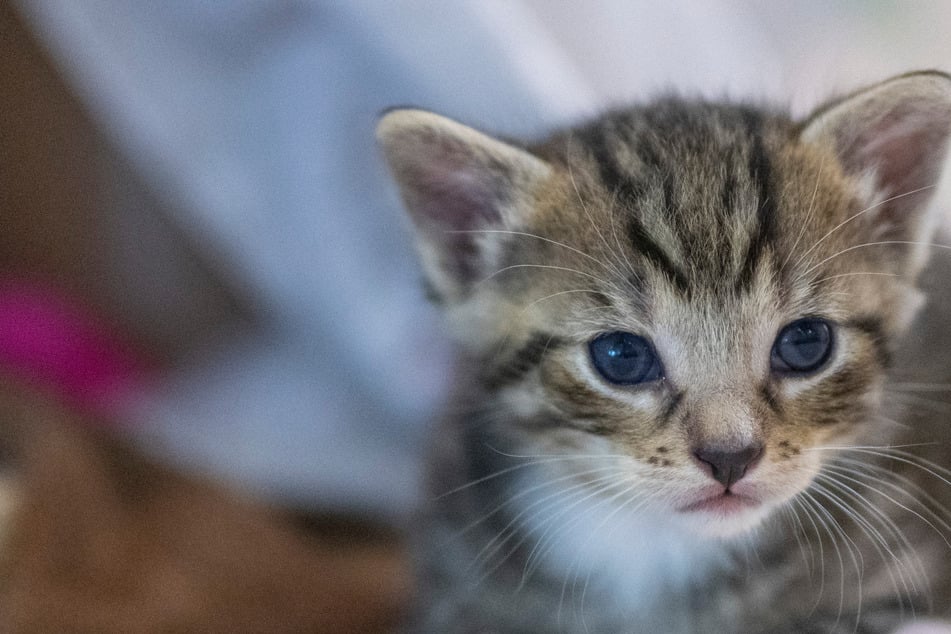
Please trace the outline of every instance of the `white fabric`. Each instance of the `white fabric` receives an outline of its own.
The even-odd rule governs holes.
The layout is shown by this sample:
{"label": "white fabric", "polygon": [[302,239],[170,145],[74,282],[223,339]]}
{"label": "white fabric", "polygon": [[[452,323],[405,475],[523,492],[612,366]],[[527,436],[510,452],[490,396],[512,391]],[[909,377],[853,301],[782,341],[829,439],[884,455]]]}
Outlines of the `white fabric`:
{"label": "white fabric", "polygon": [[[565,62],[553,55],[545,69],[513,65],[525,50],[557,50],[518,5],[501,2],[312,2],[149,0],[31,0],[20,5],[102,127],[147,185],[161,194],[178,225],[222,260],[217,266],[263,305],[268,319],[246,343],[212,354],[169,378],[133,406],[143,440],[179,459],[301,503],[399,513],[412,503],[422,431],[443,394],[448,372],[448,347],[420,291],[416,266],[394,191],[385,176],[373,138],[375,120],[384,107],[416,103],[491,129],[527,135],[594,107],[591,95]],[[500,19],[510,30],[496,32]]]}

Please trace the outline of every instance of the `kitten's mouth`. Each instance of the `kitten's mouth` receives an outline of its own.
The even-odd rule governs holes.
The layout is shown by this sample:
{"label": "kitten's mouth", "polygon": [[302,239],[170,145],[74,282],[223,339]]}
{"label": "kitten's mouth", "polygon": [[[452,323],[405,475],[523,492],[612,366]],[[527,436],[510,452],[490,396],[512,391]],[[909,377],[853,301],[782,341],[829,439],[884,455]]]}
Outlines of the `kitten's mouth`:
{"label": "kitten's mouth", "polygon": [[759,502],[755,499],[746,495],[739,494],[727,490],[719,494],[702,499],[679,508],[679,512],[688,513],[702,512],[711,513],[723,516],[736,514],[757,506]]}

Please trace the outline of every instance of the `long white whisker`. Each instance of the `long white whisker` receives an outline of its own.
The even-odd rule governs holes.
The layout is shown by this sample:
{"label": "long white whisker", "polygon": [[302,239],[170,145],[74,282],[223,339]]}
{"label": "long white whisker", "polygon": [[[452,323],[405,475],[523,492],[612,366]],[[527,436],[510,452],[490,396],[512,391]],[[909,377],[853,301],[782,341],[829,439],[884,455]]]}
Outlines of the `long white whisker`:
{"label": "long white whisker", "polygon": [[951,413],[951,403],[943,400],[937,400],[916,394],[898,393],[892,393],[889,397],[913,405],[921,406],[937,413]]}
{"label": "long white whisker", "polygon": [[[570,455],[564,455],[550,454],[552,455],[541,456],[537,459],[497,471],[437,495],[431,499],[437,501],[448,496],[458,493],[469,488],[501,476],[521,469],[542,464],[548,464],[561,461],[618,458],[624,456],[602,454],[580,455],[568,454]],[[511,457],[527,457],[525,456],[512,456],[508,454],[502,454]]]}
{"label": "long white whisker", "polygon": [[[568,474],[552,479],[547,479],[536,485],[520,490],[507,498],[493,509],[472,521],[458,531],[455,536],[460,536],[499,512],[519,499],[536,492],[559,484],[563,482],[597,474],[605,473],[610,474],[596,479],[595,482],[607,481],[624,470],[620,467],[614,466],[607,466]],[[549,500],[556,498],[561,494],[570,492],[588,487],[591,483],[584,481],[569,487],[557,490],[532,503],[513,518],[506,527],[502,529],[503,532],[518,522],[519,518],[536,506],[543,504]]]}
{"label": "long white whisker", "polygon": [[[899,542],[914,564],[915,571],[920,579],[927,583],[928,579],[924,566],[914,546],[891,517],[882,511],[865,496],[859,493],[855,489],[844,484],[841,480],[849,481],[866,488],[878,495],[884,497],[901,508],[911,513],[933,528],[933,524],[918,513],[864,481],[852,477],[848,474],[871,479],[871,476],[852,469],[830,466],[836,473],[835,479],[840,481],[837,485],[849,491],[860,499],[862,504],[882,523]],[[912,496],[898,487],[879,478],[874,478],[879,485],[888,485],[906,495]],[[911,594],[907,594],[912,611],[914,611],[914,602]],[[947,545],[947,540],[939,530],[939,534]],[[895,555],[891,553],[896,559],[896,564],[903,566]],[[912,580],[913,587],[917,591],[917,584]]]}
{"label": "long white whisker", "polygon": [[863,243],[845,248],[821,260],[807,269],[802,275],[805,276],[824,264],[846,253],[860,249],[875,246],[898,245],[911,245],[922,246],[947,250],[951,250],[951,245],[947,245],[920,241],[898,240],[883,240]]}
{"label": "long white whisker", "polygon": [[[511,458],[526,459],[551,458],[563,458],[580,459],[584,458],[605,459],[630,459],[629,455],[619,453],[615,454],[596,453],[586,454],[560,454],[556,453],[546,454],[520,454],[508,452],[499,449],[488,443],[483,444],[488,449],[499,455]],[[905,446],[914,446],[912,445],[902,445]]]}
{"label": "long white whisker", "polygon": [[894,382],[888,385],[886,389],[900,392],[908,390],[913,391],[928,391],[951,392],[951,383],[935,383],[913,382]]}
{"label": "long white whisker", "polygon": [[[566,494],[575,492],[582,494],[592,486],[604,482],[608,483],[593,493],[582,497],[571,504],[561,509],[555,517],[561,516],[599,491],[608,490],[619,484],[617,478],[612,476],[606,476],[591,482],[584,482],[553,492],[530,504],[514,516],[477,554],[473,563],[470,568],[481,560],[489,560],[517,534],[517,528],[525,523],[520,521],[523,517],[530,516],[533,509],[553,500],[557,501]],[[523,537],[498,564],[483,576],[486,577],[505,561],[528,537]],[[507,533],[500,543],[498,540]],[[549,518],[550,521],[555,518]]]}
{"label": "long white whisker", "polygon": [[[533,555],[530,555],[524,573],[526,577],[530,575],[534,572],[544,559],[555,547],[555,535],[546,538],[549,532],[547,529],[536,545],[537,549],[533,549]],[[629,488],[625,489],[614,495],[611,498],[599,501],[595,506],[595,508],[614,501],[618,498],[628,494],[636,488],[636,484],[632,484]],[[557,527],[556,532],[565,533],[586,518],[582,515],[578,515],[564,525]],[[624,506],[632,500],[644,500],[647,496],[643,493],[632,497],[631,499],[620,506]],[[566,573],[569,574],[571,570],[571,565]]]}
{"label": "long white whisker", "polygon": [[924,442],[920,443],[912,443],[893,445],[841,445],[819,446],[807,448],[803,448],[802,451],[848,451],[891,450],[931,446],[936,446],[942,444],[938,442]]}
{"label": "long white whisker", "polygon": [[850,272],[831,275],[811,282],[810,286],[814,287],[831,280],[846,277],[865,275],[888,277],[901,277],[898,274],[881,272],[871,272],[862,271],[858,272]]}
{"label": "long white whisker", "polygon": [[[896,594],[902,602],[902,609],[904,609],[904,599],[901,592],[910,600],[917,588],[912,578],[911,586],[904,573],[902,561],[889,545],[884,535],[847,502],[834,493],[817,484],[817,489],[821,491],[849,517],[854,521],[865,534],[883,562]],[[908,549],[911,545],[894,523],[863,496],[854,489],[828,474],[816,477],[828,483],[867,509],[894,536]],[[888,561],[889,557],[894,564],[894,570]]]}
{"label": "long white whisker", "polygon": [[795,241],[789,252],[780,267],[780,272],[784,272],[787,265],[791,257],[795,252],[812,218],[815,207],[819,186],[821,182],[821,177],[825,163],[825,156],[823,156],[818,169],[816,181],[813,192],[807,212],[803,219],[802,225]]}
{"label": "long white whisker", "polygon": [[[573,168],[570,161],[568,161],[568,172],[569,178],[583,212],[606,250],[608,255],[612,255],[616,259],[620,259],[623,263],[623,258],[619,258],[620,254],[613,253],[611,248],[594,219],[585,203],[575,178]],[[615,262],[611,262],[611,268],[618,277],[624,279],[625,277],[617,267]],[[568,137],[568,146],[567,150],[570,156],[572,149],[572,138]]]}
{"label": "long white whisker", "polygon": [[913,194],[919,193],[926,190],[934,188],[937,185],[931,185],[909,191],[878,202],[854,214],[831,229],[799,257],[796,263],[797,268],[802,263],[803,259],[811,253],[825,240],[844,226],[859,217],[883,205]]}
{"label": "long white whisker", "polygon": [[[808,575],[812,578],[812,567],[814,564],[814,554],[812,561],[807,554],[807,550],[811,553],[811,543],[808,542],[808,536],[795,508],[791,506],[783,506],[780,510],[784,518],[791,515],[793,522],[792,532],[795,538],[805,567]],[[806,539],[809,546],[805,545],[802,539]]]}
{"label": "long white whisker", "polygon": [[572,289],[570,290],[565,290],[550,294],[538,299],[532,301],[523,308],[523,312],[529,309],[539,303],[559,296],[576,293],[584,293],[597,294],[602,292],[596,289]]}
{"label": "long white whisker", "polygon": [[[903,451],[896,451],[888,452],[865,449],[856,449],[857,452],[882,457],[909,465],[917,468],[933,476],[947,485],[951,486],[951,480],[946,476],[951,476],[951,472],[931,462]],[[919,461],[916,463],[912,458]]]}
{"label": "long white whisker", "polygon": [[[951,534],[951,526],[948,522],[951,518],[951,512],[933,496],[920,486],[908,478],[900,474],[890,471],[879,466],[839,456],[836,461],[857,470],[881,474],[895,480],[909,489],[902,489],[895,484],[890,482],[883,477],[877,477],[877,482],[894,490],[905,493],[920,505],[930,516]],[[937,511],[941,511],[946,519],[938,515]]]}
{"label": "long white whisker", "polygon": [[[825,586],[825,559],[822,535],[816,522],[815,512],[808,503],[808,500],[802,500],[803,492],[793,498],[793,502],[805,513],[807,519],[811,525],[816,536],[819,550],[819,554],[818,558],[820,571],[820,583],[816,599],[810,614],[816,610],[821,602],[823,597]],[[821,522],[821,518],[818,518]]]}
{"label": "long white whisker", "polygon": [[[619,512],[633,502],[640,499],[640,503],[633,508],[632,512],[637,510],[645,504],[645,500],[636,496],[632,496],[622,504],[616,506],[614,510],[604,518],[600,524],[592,530],[586,541],[579,550],[578,557],[585,546],[594,536],[599,531]],[[582,622],[585,632],[589,631],[586,620],[584,609],[585,600],[588,588],[593,572],[593,563],[588,569],[583,587],[579,604],[579,608]],[[629,491],[633,491],[635,487],[633,484]],[[613,533],[609,532],[608,537]]]}
{"label": "long white whisker", "polygon": [[[844,560],[836,539],[836,533],[840,536],[844,536],[844,532],[826,508],[807,491],[802,491],[801,495],[803,495],[807,501],[811,502],[811,505],[816,514],[816,518],[825,529],[830,538],[833,547],[840,566],[840,593],[838,610],[835,625],[839,623],[844,609],[845,599],[845,565]],[[835,529],[835,534],[833,531],[833,526]]]}
{"label": "long white whisker", "polygon": [[574,268],[554,265],[532,264],[524,263],[522,264],[514,264],[506,266],[496,271],[487,277],[481,280],[476,284],[480,285],[505,272],[512,270],[523,268],[532,268],[550,270],[554,270],[572,273],[593,279],[607,285],[607,283],[597,276]]}
{"label": "long white whisker", "polygon": [[[635,269],[632,262],[627,258],[623,257],[624,249],[621,244],[617,229],[618,224],[617,220],[612,220],[610,227],[617,253],[622,265],[630,274],[633,279],[640,282],[641,278]],[[629,280],[625,279],[627,286],[634,290],[636,294],[642,292],[637,286]],[[617,192],[613,192],[609,208],[614,209],[617,203]]]}
{"label": "long white whisker", "polygon": [[[598,496],[616,487],[629,484],[625,480],[612,477],[605,477],[586,484],[572,497],[576,498],[571,504],[565,505],[558,500],[547,508],[557,507],[555,514],[543,520],[542,524],[549,524],[569,513],[575,508],[593,497]],[[507,532],[508,534],[493,550],[485,559],[487,561],[498,553],[501,548],[517,534],[519,528],[524,528],[530,518],[520,523],[516,517],[491,541],[494,541]],[[496,570],[530,538],[530,531],[524,533],[522,537],[504,554],[497,564],[485,572],[480,581],[488,577]],[[533,515],[539,517],[545,509],[540,510]],[[591,491],[590,487],[595,484],[599,486]],[[518,521],[518,526],[512,529],[512,525]],[[570,487],[567,491],[578,487]],[[584,495],[586,489],[590,491]],[[607,481],[607,484],[600,484]]]}
{"label": "long white whisker", "polygon": [[602,267],[608,268],[601,260],[579,249],[565,243],[533,233],[521,231],[494,229],[475,229],[473,230],[450,230],[445,232],[452,234],[499,234],[528,237],[558,246],[566,249],[593,261]]}

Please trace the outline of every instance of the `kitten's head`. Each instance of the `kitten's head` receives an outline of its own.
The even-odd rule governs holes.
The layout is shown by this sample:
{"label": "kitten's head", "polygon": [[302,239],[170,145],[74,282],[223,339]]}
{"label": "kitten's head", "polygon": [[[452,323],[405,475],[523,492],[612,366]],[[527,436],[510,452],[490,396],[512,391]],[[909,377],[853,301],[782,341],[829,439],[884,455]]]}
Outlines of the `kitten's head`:
{"label": "kitten's head", "polygon": [[[898,77],[824,106],[802,122],[748,107],[669,99],[607,115],[529,147],[504,142],[437,115],[417,110],[394,110],[381,120],[377,134],[415,225],[427,281],[479,375],[471,394],[494,413],[487,418],[514,454],[609,455],[625,481],[634,483],[641,503],[668,517],[723,535],[745,530],[807,487],[837,445],[859,442],[878,429],[876,414],[892,347],[921,304],[914,280],[924,262],[935,219],[926,205],[940,174],[951,128],[951,77],[929,72]],[[550,469],[572,469],[568,461],[551,461]]]}

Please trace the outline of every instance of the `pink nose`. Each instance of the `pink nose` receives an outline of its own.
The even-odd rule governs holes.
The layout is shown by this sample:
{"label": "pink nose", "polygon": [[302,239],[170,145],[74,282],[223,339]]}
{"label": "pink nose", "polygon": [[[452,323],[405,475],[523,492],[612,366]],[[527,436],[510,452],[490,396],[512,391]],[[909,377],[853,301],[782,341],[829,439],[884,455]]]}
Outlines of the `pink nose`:
{"label": "pink nose", "polygon": [[725,450],[719,447],[703,447],[694,451],[694,455],[701,464],[702,468],[710,473],[713,478],[728,488],[743,477],[746,473],[761,457],[763,453],[763,445],[756,443],[739,450]]}

